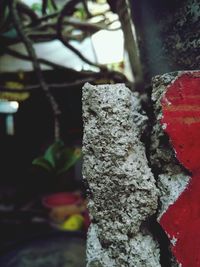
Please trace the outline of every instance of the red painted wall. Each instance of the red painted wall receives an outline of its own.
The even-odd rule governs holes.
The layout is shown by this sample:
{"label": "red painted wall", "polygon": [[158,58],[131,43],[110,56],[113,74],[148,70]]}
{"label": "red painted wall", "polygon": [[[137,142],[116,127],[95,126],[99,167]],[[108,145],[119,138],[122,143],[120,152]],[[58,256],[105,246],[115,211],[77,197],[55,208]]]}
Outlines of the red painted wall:
{"label": "red painted wall", "polygon": [[161,122],[164,127],[166,132],[169,136],[177,158],[184,167],[191,171],[192,175],[191,179],[187,187],[174,204],[170,206],[161,218],[160,223],[168,235],[172,242],[172,250],[179,263],[181,263],[183,267],[200,267],[200,72],[195,72],[193,73],[187,73],[183,74],[178,78],[168,87],[166,92],[161,101],[163,116]]}

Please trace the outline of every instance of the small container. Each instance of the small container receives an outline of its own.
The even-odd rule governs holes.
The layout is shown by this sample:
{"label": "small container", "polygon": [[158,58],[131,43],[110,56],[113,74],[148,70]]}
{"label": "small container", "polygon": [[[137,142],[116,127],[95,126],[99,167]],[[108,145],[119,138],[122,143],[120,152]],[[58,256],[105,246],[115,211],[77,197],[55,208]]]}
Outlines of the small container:
{"label": "small container", "polygon": [[60,192],[58,193],[52,194],[48,196],[43,197],[42,202],[44,206],[50,210],[50,217],[54,223],[62,223],[70,216],[76,214],[80,214],[86,210],[85,202],[79,193],[65,192]]}

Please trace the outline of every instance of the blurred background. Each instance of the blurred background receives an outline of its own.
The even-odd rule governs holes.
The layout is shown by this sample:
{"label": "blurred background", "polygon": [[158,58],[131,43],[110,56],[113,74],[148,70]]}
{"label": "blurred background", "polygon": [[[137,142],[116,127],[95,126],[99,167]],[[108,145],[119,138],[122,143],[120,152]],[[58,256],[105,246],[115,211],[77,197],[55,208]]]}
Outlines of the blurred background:
{"label": "blurred background", "polygon": [[[130,65],[128,53],[125,48],[124,36],[118,15],[107,1],[28,0],[20,1],[1,1],[0,16],[0,142],[0,238],[0,266],[32,266],[36,267],[45,266],[51,267],[56,266],[85,266],[85,247],[87,230],[90,222],[87,210],[87,186],[83,183],[81,173],[82,156],[81,154],[82,136],[81,91],[85,81],[94,84],[124,82],[132,86],[134,78]],[[123,11],[130,15],[128,4]]]}
{"label": "blurred background", "polygon": [[[197,0],[181,0],[171,1],[145,0],[137,1],[117,0],[1,0],[0,5],[0,237],[0,267],[26,267],[85,266],[85,247],[87,230],[90,223],[87,208],[87,185],[82,181],[81,170],[82,157],[81,153],[82,137],[81,92],[84,83],[89,82],[93,84],[116,83],[124,83],[132,90],[142,95],[151,96],[151,76],[173,71],[199,68],[199,24],[200,8]],[[149,107],[146,102],[147,112]]]}

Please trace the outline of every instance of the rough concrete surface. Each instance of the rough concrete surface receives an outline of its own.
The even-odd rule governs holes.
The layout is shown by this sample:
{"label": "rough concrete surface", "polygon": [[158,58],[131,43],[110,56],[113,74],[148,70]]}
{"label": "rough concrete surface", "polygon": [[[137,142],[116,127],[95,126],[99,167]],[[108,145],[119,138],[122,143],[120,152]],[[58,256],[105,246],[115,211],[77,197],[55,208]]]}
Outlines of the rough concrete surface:
{"label": "rough concrete surface", "polygon": [[87,255],[88,259],[87,267],[112,267],[110,266],[123,267],[159,267],[159,250],[156,242],[153,238],[150,233],[143,229],[143,223],[152,215],[156,212],[157,206],[157,197],[158,193],[153,176],[147,162],[144,148],[139,139],[140,133],[137,125],[134,121],[134,114],[133,95],[130,90],[122,84],[93,86],[87,83],[83,88],[83,117],[84,125],[83,148],[84,159],[83,168],[83,177],[88,181],[90,197],[88,206],[92,222],[88,237]]}
{"label": "rough concrete surface", "polygon": [[[190,178],[180,173],[180,175],[174,172],[174,168],[171,168],[171,175],[174,179],[169,180],[167,175],[162,175],[162,179],[161,188],[163,189],[166,184],[171,186],[169,191],[165,191],[164,199],[171,200],[171,204],[167,208],[159,219],[159,222],[169,238],[171,243],[171,249],[177,260],[184,267],[195,267],[200,266],[200,256],[199,242],[200,238],[199,229],[200,215],[199,200],[200,183],[199,160],[199,153],[200,149],[199,136],[200,131],[199,114],[200,95],[199,91],[200,81],[200,71],[184,72],[178,74],[175,80],[168,85],[160,103],[162,107],[162,120],[158,123],[162,124],[164,131],[167,133],[170,143],[167,145],[173,147],[175,156],[178,160],[178,164],[183,165]],[[173,173],[177,176],[173,177]]]}
{"label": "rough concrete surface", "polygon": [[[168,86],[174,82],[180,75],[187,72],[177,72],[173,73],[170,73],[159,76],[153,77],[153,85],[152,100],[154,104],[155,117],[155,123],[153,127],[152,135],[151,150],[151,163],[157,176],[157,185],[160,191],[160,208],[158,214],[158,222],[162,216],[167,210],[178,198],[188,185],[190,179],[191,179],[189,174],[177,160],[175,152],[170,144],[170,141],[165,133],[161,125],[160,121],[162,118],[162,113],[161,100],[167,90]],[[180,266],[176,261],[175,258],[172,258],[171,266],[175,267]]]}
{"label": "rough concrete surface", "polygon": [[152,100],[154,104],[155,119],[155,123],[153,126],[151,145],[151,164],[156,171],[158,176],[157,185],[161,192],[160,196],[160,200],[161,204],[158,219],[159,219],[164,212],[168,209],[169,205],[173,204],[174,202],[186,187],[189,181],[190,177],[177,160],[173,149],[171,145],[167,135],[165,134],[160,121],[162,117],[161,100],[167,89],[167,86],[170,84],[184,72],[177,72],[175,73],[170,73],[159,76],[154,77],[152,83],[153,85]]}

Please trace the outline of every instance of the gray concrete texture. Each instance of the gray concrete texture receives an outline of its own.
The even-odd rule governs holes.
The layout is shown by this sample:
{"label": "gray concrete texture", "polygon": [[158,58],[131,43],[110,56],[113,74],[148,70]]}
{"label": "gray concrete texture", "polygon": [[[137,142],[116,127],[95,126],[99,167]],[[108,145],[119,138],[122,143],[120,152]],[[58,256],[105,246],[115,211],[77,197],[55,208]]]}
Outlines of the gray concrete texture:
{"label": "gray concrete texture", "polygon": [[[189,73],[186,71],[181,71],[177,72],[174,72],[154,77],[152,81],[153,90],[152,93],[152,101],[155,118],[151,135],[150,158],[150,162],[152,169],[156,169],[156,176],[154,172],[154,176],[157,181],[157,186],[160,192],[159,199],[159,208],[157,213],[158,223],[162,215],[166,212],[170,205],[174,203],[187,186],[190,179],[190,177],[187,172],[179,162],[176,158],[176,154],[171,145],[167,135],[164,131],[163,127],[160,122],[162,117],[162,113],[161,100],[167,90],[168,86],[172,84],[178,77],[184,73]],[[172,254],[171,257],[171,267],[182,267],[176,261]]]}
{"label": "gray concrete texture", "polygon": [[186,171],[180,164],[176,158],[175,153],[170,144],[168,138],[163,129],[160,123],[160,120],[162,117],[161,99],[164,95],[166,91],[168,86],[174,82],[183,72],[174,72],[154,77],[152,83],[153,87],[152,98],[155,116],[155,121],[153,126],[153,130],[151,136],[151,166],[157,169],[157,184],[160,191],[160,207],[159,211],[158,220],[171,204],[173,204],[178,197],[186,187],[188,183],[190,178]]}
{"label": "gray concrete texture", "polygon": [[83,173],[84,179],[87,179],[90,193],[90,197],[88,206],[92,222],[88,235],[87,254],[87,267],[109,267],[113,266],[130,267],[160,267],[160,258],[158,245],[152,236],[145,227],[145,222],[157,211],[158,195],[158,191],[156,187],[154,177],[148,165],[144,146],[140,140],[141,131],[145,121],[145,115],[139,115],[138,106],[136,99],[132,92],[122,84],[93,86],[87,83],[83,88],[83,117],[84,125],[83,148],[84,161],[83,166]]}

